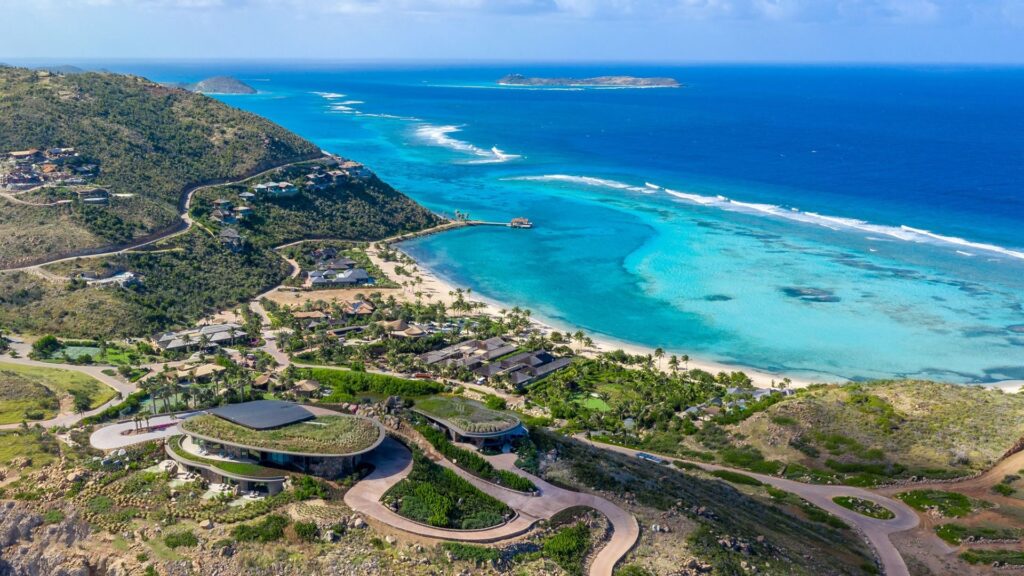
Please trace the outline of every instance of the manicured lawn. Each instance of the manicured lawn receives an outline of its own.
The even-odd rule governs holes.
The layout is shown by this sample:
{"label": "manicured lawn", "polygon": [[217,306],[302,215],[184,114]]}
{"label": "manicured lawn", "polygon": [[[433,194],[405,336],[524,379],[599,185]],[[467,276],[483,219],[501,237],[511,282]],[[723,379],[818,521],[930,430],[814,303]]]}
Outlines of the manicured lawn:
{"label": "manicured lawn", "polygon": [[585,408],[602,412],[606,412],[611,410],[611,407],[603,399],[594,397],[585,397],[587,398],[582,398],[577,401],[579,403]]}
{"label": "manicured lawn", "polygon": [[59,410],[61,398],[70,394],[75,394],[88,399],[89,408],[96,408],[114,397],[117,392],[95,379],[77,371],[0,363],[0,424],[16,423],[26,419],[31,420],[47,419],[56,416]]}

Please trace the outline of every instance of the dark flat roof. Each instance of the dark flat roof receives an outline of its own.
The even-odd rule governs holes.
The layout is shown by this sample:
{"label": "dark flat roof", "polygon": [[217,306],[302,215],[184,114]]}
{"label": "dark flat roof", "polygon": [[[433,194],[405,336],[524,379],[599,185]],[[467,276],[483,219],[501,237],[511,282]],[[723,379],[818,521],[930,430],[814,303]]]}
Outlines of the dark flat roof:
{"label": "dark flat roof", "polygon": [[315,418],[314,414],[300,405],[288,402],[273,400],[260,400],[236,404],[230,404],[211,409],[210,413],[236,424],[258,430],[276,428]]}

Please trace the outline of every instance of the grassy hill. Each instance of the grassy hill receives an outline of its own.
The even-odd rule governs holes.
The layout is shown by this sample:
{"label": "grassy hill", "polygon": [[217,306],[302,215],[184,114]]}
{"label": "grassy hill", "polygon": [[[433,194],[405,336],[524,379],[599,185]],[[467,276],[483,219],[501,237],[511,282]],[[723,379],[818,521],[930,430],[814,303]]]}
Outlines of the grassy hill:
{"label": "grassy hill", "polygon": [[0,218],[0,267],[22,264],[140,237],[177,224],[178,205],[184,187],[201,182],[231,179],[291,161],[319,156],[317,146],[258,116],[231,107],[206,96],[163,86],[139,77],[102,73],[64,75],[0,66],[0,151],[45,147],[74,147],[85,157],[101,166],[96,183],[116,194],[135,194],[133,198],[117,198],[107,207],[98,210],[73,203],[60,206],[17,206],[5,199]]}
{"label": "grassy hill", "polygon": [[[56,206],[28,206],[0,197],[0,267],[10,267],[159,235],[180,226],[179,205],[184,190],[197,184],[224,182],[267,171],[266,179],[302,178],[321,153],[313,144],[259,117],[232,108],[210,98],[129,76],[95,73],[62,76],[0,66],[0,151],[37,147],[73,147],[102,167],[96,182],[116,194],[135,194],[130,198],[114,197],[108,206],[83,206],[77,202]],[[218,239],[219,224],[208,219],[208,202],[223,195],[234,199],[253,182],[201,190],[196,196],[192,211],[200,225],[184,234],[160,241],[145,251],[71,261],[49,266],[49,279],[26,273],[0,273],[0,325],[17,332],[52,333],[70,337],[138,336],[174,326],[186,325],[211,312],[241,303],[285,280],[290,268],[270,247],[310,236],[369,241],[438,224],[438,217],[372,175],[290,198],[256,203],[254,217],[237,226],[245,241],[245,249],[233,253]],[[68,281],[82,271],[107,276],[127,269],[142,277],[142,284],[126,289],[99,289]]]}
{"label": "grassy hill", "polygon": [[55,417],[59,411],[61,399],[69,395],[78,395],[83,405],[88,404],[88,408],[97,408],[115,395],[114,391],[95,379],[82,373],[56,369],[0,363],[0,381],[4,384],[0,391],[0,424],[16,423],[25,420],[37,420]]}
{"label": "grassy hill", "polygon": [[1024,435],[1024,396],[982,388],[921,381],[884,381],[867,384],[819,387],[773,406],[729,430],[742,439],[741,443],[758,449],[768,458],[858,479],[917,476],[939,477],[968,475],[989,468]]}

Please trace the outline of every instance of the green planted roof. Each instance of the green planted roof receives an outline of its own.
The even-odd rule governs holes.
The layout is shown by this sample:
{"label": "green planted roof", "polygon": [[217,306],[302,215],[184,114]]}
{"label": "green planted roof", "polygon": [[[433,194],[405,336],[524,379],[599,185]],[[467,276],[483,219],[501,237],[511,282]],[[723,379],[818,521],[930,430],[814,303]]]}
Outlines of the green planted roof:
{"label": "green planted roof", "polygon": [[311,455],[343,455],[365,451],[372,447],[381,439],[382,431],[376,423],[369,419],[339,414],[335,415],[318,416],[314,419],[272,429],[260,430],[251,429],[210,414],[205,414],[187,419],[180,425],[183,431],[203,438],[228,444],[275,452]]}
{"label": "green planted roof", "polygon": [[416,401],[415,408],[426,415],[438,420],[442,420],[465,432],[482,434],[502,432],[513,428],[519,424],[519,419],[511,414],[489,409],[476,401],[454,396],[434,396]]}

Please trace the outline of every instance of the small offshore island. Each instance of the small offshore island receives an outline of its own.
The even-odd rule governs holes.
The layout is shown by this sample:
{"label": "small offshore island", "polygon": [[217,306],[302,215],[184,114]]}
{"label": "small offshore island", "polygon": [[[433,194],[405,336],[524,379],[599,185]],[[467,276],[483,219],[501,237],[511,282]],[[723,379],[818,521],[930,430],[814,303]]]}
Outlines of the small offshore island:
{"label": "small offshore island", "polygon": [[205,94],[234,94],[243,95],[256,94],[257,90],[236,78],[229,76],[214,76],[192,84],[188,84],[178,85],[180,87],[193,92]]}
{"label": "small offshore island", "polygon": [[682,86],[677,80],[667,77],[604,76],[585,78],[554,78],[528,77],[521,74],[509,74],[498,80],[498,85],[511,86],[536,86],[559,87],[624,87],[647,88],[677,88]]}

